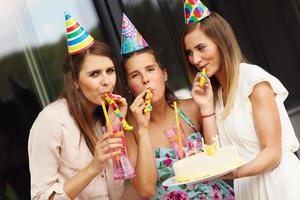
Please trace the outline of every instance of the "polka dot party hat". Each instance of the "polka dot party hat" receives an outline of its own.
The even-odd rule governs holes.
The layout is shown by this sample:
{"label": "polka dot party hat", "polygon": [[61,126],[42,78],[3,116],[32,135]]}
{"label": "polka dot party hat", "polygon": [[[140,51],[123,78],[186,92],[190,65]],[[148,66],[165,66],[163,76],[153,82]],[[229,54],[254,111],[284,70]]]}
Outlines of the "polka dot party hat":
{"label": "polka dot party hat", "polygon": [[184,3],[184,10],[185,22],[186,24],[190,24],[198,22],[203,19],[209,16],[210,12],[206,6],[199,0],[185,0]]}

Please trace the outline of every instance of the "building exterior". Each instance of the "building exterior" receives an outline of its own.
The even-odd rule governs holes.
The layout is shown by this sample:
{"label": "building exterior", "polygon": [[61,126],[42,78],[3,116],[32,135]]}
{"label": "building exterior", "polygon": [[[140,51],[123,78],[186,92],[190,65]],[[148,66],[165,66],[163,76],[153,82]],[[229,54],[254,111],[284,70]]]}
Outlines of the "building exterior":
{"label": "building exterior", "polygon": [[[65,32],[64,10],[68,12],[75,18],[98,40],[106,42],[112,46],[114,53],[119,60],[119,66],[122,71],[120,59],[120,35],[122,11],[127,15],[147,41],[149,45],[159,52],[161,56],[162,64],[167,66],[169,77],[169,86],[174,91],[183,91],[189,88],[189,82],[183,67],[180,49],[180,31],[184,23],[182,1],[174,0],[54,0],[50,1],[34,0],[1,1],[0,39],[0,97],[0,199],[30,199],[30,177],[28,168],[27,141],[30,128],[35,118],[42,108],[58,97],[62,84],[62,65],[64,56],[67,51]],[[300,81],[299,77],[300,73],[300,6],[298,0],[267,0],[263,1],[255,0],[251,1],[243,0],[204,0],[209,8],[218,12],[229,21],[235,32],[244,53],[250,62],[258,64],[280,79],[289,91],[290,95],[286,102],[288,108],[298,136],[300,139]]]}

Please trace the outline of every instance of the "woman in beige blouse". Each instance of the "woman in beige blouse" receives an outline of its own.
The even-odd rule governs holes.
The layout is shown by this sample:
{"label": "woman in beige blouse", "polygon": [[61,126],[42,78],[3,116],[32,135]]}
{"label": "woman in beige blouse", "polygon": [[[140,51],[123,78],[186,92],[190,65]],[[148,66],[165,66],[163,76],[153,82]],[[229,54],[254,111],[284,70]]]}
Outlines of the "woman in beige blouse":
{"label": "woman in beige blouse", "polygon": [[[100,126],[104,123],[103,111],[99,106],[103,100],[101,96],[104,92],[114,91],[117,82],[116,69],[109,46],[105,44],[96,41],[89,49],[81,53],[70,56],[67,56],[67,60],[64,66],[64,89],[60,98],[43,109],[35,121],[31,129],[28,144],[29,159],[31,178],[31,193],[32,199],[60,199],[58,200],[71,199],[83,200],[92,199],[103,200],[112,199],[119,199],[124,191],[123,181],[117,181],[113,179],[112,164],[111,158],[121,152],[110,150],[118,147],[122,147],[122,142],[120,138],[110,138],[108,134],[101,134]],[[118,95],[115,95],[115,101],[118,103],[122,113],[125,117],[127,110],[127,104],[125,99]],[[109,113],[110,119],[117,120],[109,108]]]}

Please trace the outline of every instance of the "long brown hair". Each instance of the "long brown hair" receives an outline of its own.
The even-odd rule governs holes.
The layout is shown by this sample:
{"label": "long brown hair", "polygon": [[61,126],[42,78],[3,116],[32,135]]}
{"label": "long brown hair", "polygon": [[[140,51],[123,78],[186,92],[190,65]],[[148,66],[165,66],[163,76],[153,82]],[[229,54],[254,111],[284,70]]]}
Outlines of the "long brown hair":
{"label": "long brown hair", "polygon": [[[165,67],[161,65],[159,58],[159,57],[155,51],[151,48],[149,47],[147,47],[138,51],[132,52],[134,53],[124,54],[123,57],[123,65],[125,68],[125,65],[128,60],[129,59],[134,56],[137,55],[144,53],[148,53],[154,56],[156,62],[157,62],[159,66],[162,70],[166,70],[166,68]],[[172,107],[174,100],[176,100],[177,99],[173,92],[169,89],[167,85],[165,85],[165,94],[164,92],[165,99],[170,106]],[[125,77],[127,77],[126,75]]]}
{"label": "long brown hair", "polygon": [[[215,42],[219,50],[220,54],[220,69],[223,76],[224,85],[223,89],[223,93],[226,98],[225,100],[226,102],[224,110],[223,117],[227,117],[231,110],[233,105],[237,90],[239,74],[239,67],[240,63],[245,61],[232,29],[225,19],[213,11],[209,16],[199,22],[195,23],[191,25],[187,25],[181,34],[181,43],[182,51],[186,69],[189,76],[191,83],[196,75],[197,71],[196,67],[192,66],[189,62],[186,54],[185,53],[185,45],[184,40],[187,34],[191,32],[196,29],[200,30],[213,41]],[[220,84],[214,76],[211,79],[214,95],[214,100],[218,99],[217,98],[217,91],[220,86]]]}
{"label": "long brown hair", "polygon": [[93,117],[89,116],[87,110],[88,100],[79,88],[77,90],[75,83],[78,79],[81,68],[86,55],[91,54],[102,56],[110,58],[113,62],[115,67],[117,79],[114,92],[117,93],[119,92],[117,91],[120,87],[116,63],[112,55],[111,48],[107,44],[100,42],[96,41],[94,45],[87,50],[81,53],[70,56],[67,53],[65,62],[63,66],[64,78],[64,86],[60,98],[65,98],[68,104],[68,106],[71,116],[73,117],[83,136],[91,153],[94,154],[94,150],[97,139],[94,129],[94,123],[95,119],[100,119],[100,122],[104,123],[104,117],[102,109],[99,106],[96,110]]}

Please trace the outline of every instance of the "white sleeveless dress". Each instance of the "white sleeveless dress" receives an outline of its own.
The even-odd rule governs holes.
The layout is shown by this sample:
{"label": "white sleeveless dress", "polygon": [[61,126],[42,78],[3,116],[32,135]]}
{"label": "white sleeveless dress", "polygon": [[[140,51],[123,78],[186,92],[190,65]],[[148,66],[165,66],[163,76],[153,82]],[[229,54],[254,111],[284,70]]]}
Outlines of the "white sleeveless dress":
{"label": "white sleeveless dress", "polygon": [[222,91],[220,88],[218,95],[219,99],[216,105],[217,125],[220,136],[221,144],[225,145],[234,144],[238,149],[244,159],[249,160],[254,159],[260,150],[259,141],[257,137],[253,122],[251,103],[248,97],[252,93],[254,86],[258,83],[266,81],[270,84],[276,96],[276,101],[280,116],[282,140],[282,156],[280,165],[276,168],[268,172],[255,176],[241,178],[234,180],[234,187],[236,199],[241,200],[272,200],[276,199],[293,200],[300,200],[300,161],[293,153],[300,147],[286,110],[283,103],[288,95],[288,91],[284,87],[278,79],[268,73],[258,66],[242,63],[240,66],[240,73],[237,97],[231,112],[226,119],[222,119],[223,104],[222,95]]}

